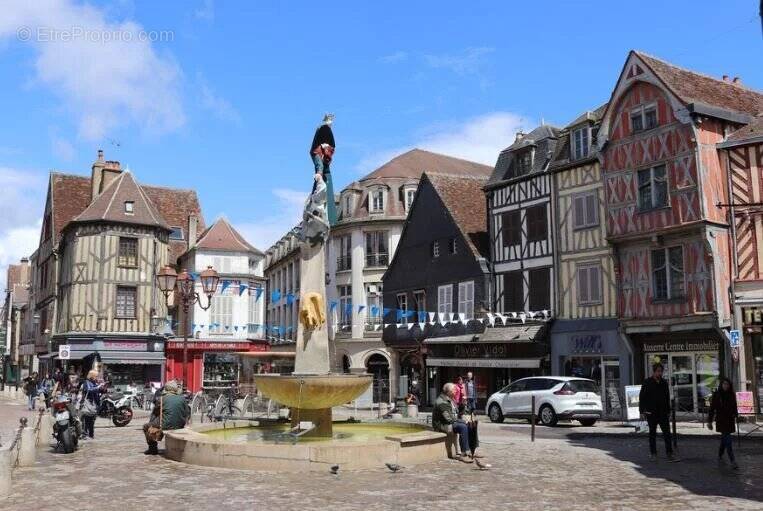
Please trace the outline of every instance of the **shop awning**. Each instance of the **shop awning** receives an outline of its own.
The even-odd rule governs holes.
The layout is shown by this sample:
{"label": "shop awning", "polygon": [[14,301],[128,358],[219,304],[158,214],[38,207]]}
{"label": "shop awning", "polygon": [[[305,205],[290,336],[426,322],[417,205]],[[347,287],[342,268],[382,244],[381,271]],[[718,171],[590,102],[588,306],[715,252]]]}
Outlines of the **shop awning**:
{"label": "shop awning", "polygon": [[425,364],[430,367],[450,367],[473,368],[525,368],[530,369],[539,368],[541,360],[539,358],[527,359],[495,359],[489,358],[481,359],[459,358],[440,358],[428,357]]}
{"label": "shop awning", "polygon": [[161,364],[166,360],[163,352],[122,351],[98,351],[102,363],[109,364],[121,364],[144,365],[157,365]]}
{"label": "shop awning", "polygon": [[521,324],[523,325],[499,326],[484,329],[486,330],[480,335],[479,342],[501,343],[502,342],[534,342],[544,340],[545,335],[547,328],[547,324]]}
{"label": "shop awning", "polygon": [[475,334],[467,334],[465,335],[450,336],[440,337],[436,337],[428,338],[424,340],[424,344],[445,344],[462,343],[466,343],[473,342],[478,336]]}
{"label": "shop awning", "polygon": [[235,354],[245,357],[260,358],[295,358],[295,352],[268,351],[263,352],[236,352]]}

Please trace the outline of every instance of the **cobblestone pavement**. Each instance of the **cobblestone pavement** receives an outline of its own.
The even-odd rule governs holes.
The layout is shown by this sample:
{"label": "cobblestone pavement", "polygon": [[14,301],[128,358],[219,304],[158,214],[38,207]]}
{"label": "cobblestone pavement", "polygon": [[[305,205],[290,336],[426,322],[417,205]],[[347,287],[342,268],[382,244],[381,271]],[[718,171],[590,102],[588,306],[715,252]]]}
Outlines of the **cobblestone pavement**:
{"label": "cobblestone pavement", "polygon": [[[87,441],[72,455],[55,454],[49,449],[39,449],[36,466],[15,470],[13,493],[0,507],[3,511],[60,510],[62,505],[89,511],[195,510],[254,509],[414,510],[470,506],[484,510],[526,509],[703,509],[761,509],[763,498],[763,443],[759,439],[744,442],[736,451],[742,468],[738,473],[716,463],[717,436],[693,436],[682,441],[682,463],[648,462],[645,437],[630,434],[594,433],[587,429],[571,430],[562,438],[542,438],[531,444],[526,433],[508,425],[483,425],[483,452],[494,468],[486,472],[452,460],[390,473],[385,468],[356,472],[294,474],[258,473],[191,466],[145,455],[140,419],[125,428],[115,428],[107,421],[98,419],[95,441]],[[4,416],[10,406],[0,403],[0,417]]]}

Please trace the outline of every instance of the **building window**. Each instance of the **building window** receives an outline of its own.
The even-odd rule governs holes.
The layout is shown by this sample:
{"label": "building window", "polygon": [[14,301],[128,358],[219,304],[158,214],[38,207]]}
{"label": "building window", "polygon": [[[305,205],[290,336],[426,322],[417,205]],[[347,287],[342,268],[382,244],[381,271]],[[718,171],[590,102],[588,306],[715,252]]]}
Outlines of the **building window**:
{"label": "building window", "polygon": [[405,207],[406,211],[409,211],[415,197],[416,189],[414,188],[408,188],[404,190],[405,200]]}
{"label": "building window", "polygon": [[522,271],[515,271],[513,272],[505,273],[503,276],[504,302],[504,312],[516,312],[524,310],[524,284]]}
{"label": "building window", "polygon": [[[228,274],[232,273],[233,261],[234,258],[229,256],[214,256],[213,259],[213,268],[217,271],[222,274]],[[283,288],[283,286],[279,286],[279,288]]]}
{"label": "building window", "polygon": [[210,332],[225,335],[233,335],[233,312],[234,298],[232,286],[228,286],[223,292],[222,287],[222,283],[218,284],[217,292],[213,295],[209,313],[210,321]]}
{"label": "building window", "polygon": [[472,319],[474,316],[474,281],[468,281],[459,283],[458,296],[458,312],[461,319]]}
{"label": "building window", "polygon": [[366,288],[367,293],[366,294],[366,324],[368,330],[375,330],[376,325],[382,324],[383,309],[382,296],[382,286],[381,282],[376,284],[368,284]]}
{"label": "building window", "polygon": [[643,211],[658,208],[667,207],[668,203],[668,185],[665,164],[646,169],[638,170],[638,181],[639,193],[638,195],[639,209]]}
{"label": "building window", "polygon": [[507,247],[521,244],[521,218],[519,209],[502,213],[501,215],[502,225],[501,229],[503,241],[503,246]]}
{"label": "building window", "polygon": [[400,321],[404,324],[408,324],[408,318],[407,314],[408,308],[408,304],[407,293],[399,293],[396,295],[397,301],[397,305],[399,317]]}
{"label": "building window", "polygon": [[548,232],[547,209],[545,204],[541,204],[527,208],[526,213],[528,236],[528,242],[532,242],[543,241],[547,239]]}
{"label": "building window", "polygon": [[682,245],[671,247],[658,249],[652,251],[653,292],[654,300],[667,300],[680,299],[684,297],[684,273],[683,254]]}
{"label": "building window", "polygon": [[529,309],[532,311],[550,310],[550,268],[538,268],[529,271]]}
{"label": "building window", "polygon": [[419,291],[414,291],[413,295],[414,299],[414,304],[413,304],[417,314],[416,320],[420,322],[420,318],[418,317],[419,313],[427,313],[426,304],[426,294],[424,290],[417,290]]}
{"label": "building window", "polygon": [[125,201],[124,204],[124,210],[125,214],[129,215],[133,215],[134,213],[134,201]]}
{"label": "building window", "polygon": [[596,191],[582,195],[578,195],[573,198],[573,224],[575,229],[590,228],[598,225],[598,196]]}
{"label": "building window", "polygon": [[366,267],[382,267],[388,265],[389,257],[387,239],[388,234],[387,231],[372,231],[365,233],[366,241]]}
{"label": "building window", "polygon": [[433,241],[431,245],[431,251],[432,257],[436,258],[439,257],[439,241]]}
{"label": "building window", "polygon": [[344,196],[343,209],[344,216],[345,218],[349,218],[352,214],[352,199],[353,199],[352,195],[348,193]]}
{"label": "building window", "polygon": [[184,240],[184,231],[182,227],[179,227],[175,226],[170,228],[172,229],[172,230],[169,237],[171,240]]}
{"label": "building window", "polygon": [[248,333],[255,333],[258,331],[258,327],[261,323],[259,303],[256,299],[256,294],[250,292],[248,299]]}
{"label": "building window", "polygon": [[522,151],[515,154],[515,175],[519,175],[529,173],[532,167],[532,161],[533,153],[532,149],[526,149]]}
{"label": "building window", "polygon": [[130,237],[119,237],[118,258],[118,265],[122,267],[137,267],[138,263],[138,239]]}
{"label": "building window", "polygon": [[601,277],[601,265],[588,265],[578,266],[577,273],[578,300],[580,305],[588,305],[599,304],[602,300]]}
{"label": "building window", "polygon": [[45,217],[43,224],[43,239],[46,240],[50,239],[52,234],[52,224],[51,215],[48,213]]}
{"label": "building window", "polygon": [[116,292],[116,311],[115,316],[118,318],[123,318],[130,319],[136,317],[136,309],[137,291],[136,287],[118,286]]}
{"label": "building window", "polygon": [[340,309],[339,313],[340,321],[340,326],[343,328],[351,328],[352,322],[352,288],[349,284],[344,286],[338,286],[339,304]]}
{"label": "building window", "polygon": [[457,241],[455,237],[449,240],[449,250],[450,254],[456,254],[457,252]]}
{"label": "building window", "polygon": [[656,105],[653,104],[640,106],[631,111],[631,116],[630,114],[632,132],[636,133],[642,131],[649,130],[657,127],[658,123]]}
{"label": "building window", "polygon": [[352,266],[351,264],[352,260],[351,251],[352,251],[351,242],[351,235],[347,234],[338,237],[336,242],[338,255],[337,260],[337,271],[341,271],[350,270]]}
{"label": "building window", "polygon": [[571,147],[572,153],[571,157],[575,160],[587,157],[589,153],[589,140],[590,130],[588,126],[574,130],[572,133],[572,145]]}
{"label": "building window", "polygon": [[444,285],[438,287],[438,312],[440,315],[440,319],[444,319],[444,314],[452,313],[453,309],[453,285]]}
{"label": "building window", "polygon": [[371,206],[370,211],[373,213],[384,212],[384,190],[380,189],[375,190],[371,191]]}

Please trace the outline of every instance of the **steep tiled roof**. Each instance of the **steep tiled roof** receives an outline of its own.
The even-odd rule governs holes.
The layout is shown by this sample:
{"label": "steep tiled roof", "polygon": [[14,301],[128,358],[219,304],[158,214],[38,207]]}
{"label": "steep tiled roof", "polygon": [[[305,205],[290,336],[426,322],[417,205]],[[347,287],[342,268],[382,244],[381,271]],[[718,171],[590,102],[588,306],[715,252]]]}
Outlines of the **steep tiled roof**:
{"label": "steep tiled roof", "polygon": [[[138,185],[129,171],[124,171],[110,183],[104,191],[98,195],[86,209],[73,220],[77,222],[105,221],[109,222],[126,223],[160,227],[170,229],[169,225],[148,197],[142,188]],[[125,205],[130,202],[133,206],[132,212],[128,212]]]}
{"label": "steep tiled roof", "polygon": [[13,291],[14,296],[13,297],[14,305],[19,305],[27,303],[29,294],[28,290],[28,286],[30,283],[30,268],[28,263],[23,263],[21,264],[9,264],[7,270],[7,280],[6,285],[9,290]]}
{"label": "steep tiled roof", "polygon": [[519,150],[531,146],[535,146],[535,156],[533,160],[532,169],[524,175],[530,175],[545,170],[556,152],[557,141],[560,130],[554,126],[542,125],[516,140],[499,154],[494,170],[486,185],[490,187],[517,176],[512,176],[514,155]]}
{"label": "steep tiled roof", "polygon": [[426,173],[425,177],[430,181],[451,215],[476,257],[488,257],[489,240],[486,223],[487,219],[485,195],[482,189],[486,183],[491,169],[487,168],[480,176],[457,176],[432,173]]}
{"label": "steep tiled roof", "polygon": [[[587,163],[596,157],[595,134],[598,128],[599,122],[606,110],[608,104],[606,103],[593,110],[588,110],[580,115],[559,132],[555,155],[549,167],[552,170],[563,168],[569,168],[580,163]],[[575,128],[587,121],[593,128],[589,142],[589,156],[576,160],[571,160],[570,132]]]}
{"label": "steep tiled roof", "polygon": [[196,248],[202,249],[251,252],[256,254],[263,255],[261,252],[246,241],[241,234],[236,231],[225,218],[219,218],[201,235],[197,243]]}
{"label": "steep tiled roof", "polygon": [[50,177],[52,216],[52,231],[56,237],[60,236],[65,226],[74,218],[85,210],[90,202],[91,194],[91,183],[89,178],[82,176],[64,174],[53,172]]}
{"label": "steep tiled roof", "polygon": [[420,178],[422,172],[435,172],[458,175],[465,175],[482,174],[486,166],[478,163],[420,149],[413,149],[394,158],[364,177],[360,181],[379,178],[398,177]]}
{"label": "steep tiled roof", "polygon": [[757,116],[747,125],[735,131],[728,136],[726,142],[731,144],[739,143],[763,138],[763,114]]}
{"label": "steep tiled roof", "polygon": [[739,84],[718,79],[679,67],[639,51],[633,51],[669,89],[685,104],[699,103],[746,114],[755,115],[763,111],[763,94]]}
{"label": "steep tiled roof", "polygon": [[[192,190],[143,185],[141,185],[146,194],[171,227],[180,227],[187,232],[190,215],[194,215],[198,218],[197,232],[201,233],[205,229],[205,225],[199,200],[196,192]],[[187,239],[181,240],[170,239],[170,251],[169,262],[174,263],[188,248]],[[191,235],[186,233],[186,237]]]}

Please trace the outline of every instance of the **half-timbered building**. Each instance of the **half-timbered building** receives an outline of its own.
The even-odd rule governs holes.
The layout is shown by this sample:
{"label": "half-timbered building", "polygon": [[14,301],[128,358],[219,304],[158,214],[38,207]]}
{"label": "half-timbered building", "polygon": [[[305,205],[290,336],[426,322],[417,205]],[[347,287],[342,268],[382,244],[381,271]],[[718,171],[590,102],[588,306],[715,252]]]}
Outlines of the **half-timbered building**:
{"label": "half-timbered building", "polygon": [[162,381],[165,334],[172,334],[167,328],[165,299],[157,287],[155,275],[162,266],[176,263],[179,255],[186,250],[189,239],[196,240],[198,228],[204,228],[196,192],[141,185],[115,161],[106,161],[100,150],[90,177],[51,173],[40,244],[36,252],[35,307],[40,318],[38,335],[46,342],[50,352],[40,357],[48,364],[56,362],[59,345],[71,345],[69,364],[84,370],[95,360],[101,360],[116,385],[133,382]]}
{"label": "half-timbered building", "polygon": [[655,361],[663,363],[670,378],[679,411],[702,411],[721,372],[732,372],[725,333],[730,325],[730,232],[725,211],[716,204],[727,202],[726,181],[715,146],[731,131],[747,123],[763,104],[763,96],[740,85],[689,71],[633,50],[628,56],[604,114],[597,137],[606,198],[606,228],[609,241],[614,245],[618,283],[618,311],[624,331],[635,347],[634,370],[643,377]]}
{"label": "half-timbered building", "polygon": [[593,378],[601,385],[605,411],[611,416],[621,416],[624,385],[631,383],[631,350],[618,330],[614,261],[612,248],[606,240],[604,188],[594,141],[606,104],[583,113],[560,132],[556,155],[550,167],[553,191],[554,258],[557,278],[556,287],[555,321],[551,331],[551,362],[552,374]]}
{"label": "half-timbered building", "polygon": [[742,331],[740,343],[736,353],[738,358],[740,390],[753,390],[757,414],[763,414],[763,113],[748,125],[730,134],[725,141],[717,145],[721,150],[721,161],[728,173],[729,203],[724,205],[733,219],[732,254],[732,297],[734,308],[734,328]]}

